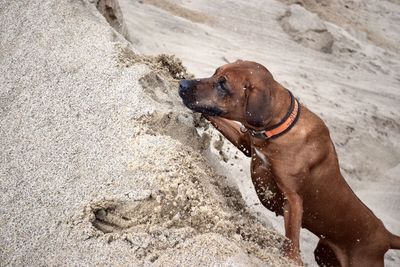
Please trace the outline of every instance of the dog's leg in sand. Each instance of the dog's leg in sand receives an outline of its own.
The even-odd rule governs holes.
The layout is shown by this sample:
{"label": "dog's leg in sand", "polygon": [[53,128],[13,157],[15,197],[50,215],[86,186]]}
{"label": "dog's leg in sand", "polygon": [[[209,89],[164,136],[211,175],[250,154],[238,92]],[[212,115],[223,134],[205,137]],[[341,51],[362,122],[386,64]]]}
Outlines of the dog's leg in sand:
{"label": "dog's leg in sand", "polygon": [[248,133],[243,133],[240,128],[240,124],[230,120],[221,117],[211,116],[206,116],[205,114],[205,118],[210,121],[213,126],[220,132],[234,145],[248,157],[252,156],[251,155],[251,145]]}
{"label": "dog's leg in sand", "polygon": [[298,194],[294,193],[288,193],[282,192],[286,199],[284,206],[284,213],[285,233],[286,237],[291,241],[285,248],[287,256],[293,260],[298,264],[303,265],[300,254],[300,230],[302,222],[303,207],[301,198]]}
{"label": "dog's leg in sand", "polygon": [[289,258],[293,260],[298,264],[303,265],[300,254],[300,230],[302,225],[303,213],[303,199],[299,193],[309,172],[303,169],[296,170],[295,166],[291,166],[291,170],[289,172],[284,161],[277,161],[271,166],[275,172],[275,177],[278,188],[282,192],[284,199],[283,208],[284,212],[285,235],[290,241],[285,247],[285,252]]}

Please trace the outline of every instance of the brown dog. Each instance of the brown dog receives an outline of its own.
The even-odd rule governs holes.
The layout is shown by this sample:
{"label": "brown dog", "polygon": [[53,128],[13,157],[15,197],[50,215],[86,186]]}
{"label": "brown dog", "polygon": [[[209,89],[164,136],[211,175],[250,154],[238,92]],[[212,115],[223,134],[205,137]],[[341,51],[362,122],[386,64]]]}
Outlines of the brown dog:
{"label": "brown dog", "polygon": [[337,157],[328,129],[322,120],[315,114],[299,104],[289,91],[275,81],[269,71],[261,65],[254,62],[238,61],[218,68],[211,78],[180,81],[179,93],[185,105],[194,111],[203,113],[210,122],[229,140],[247,156],[252,158],[251,165],[251,177],[261,203],[270,210],[284,217],[286,237],[290,240],[285,247],[285,254],[301,266],[299,243],[300,227],[306,228],[321,238],[314,252],[317,263],[323,266],[384,266],[384,254],[389,249],[400,249],[400,237],[391,234],[382,223],[357,197],[341,175]]}

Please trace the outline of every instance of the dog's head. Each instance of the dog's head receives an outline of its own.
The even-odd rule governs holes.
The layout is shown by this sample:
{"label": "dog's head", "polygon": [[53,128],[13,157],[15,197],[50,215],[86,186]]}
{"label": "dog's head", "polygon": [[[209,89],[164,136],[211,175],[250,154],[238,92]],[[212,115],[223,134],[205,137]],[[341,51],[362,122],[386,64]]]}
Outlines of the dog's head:
{"label": "dog's head", "polygon": [[271,96],[272,90],[276,83],[268,70],[263,66],[254,62],[241,60],[224,65],[218,68],[213,75],[209,78],[189,80],[181,80],[179,84],[179,94],[186,106],[194,111],[202,113],[209,116],[220,116],[232,120],[238,121],[245,125],[256,129],[268,124],[272,117],[271,104]]}

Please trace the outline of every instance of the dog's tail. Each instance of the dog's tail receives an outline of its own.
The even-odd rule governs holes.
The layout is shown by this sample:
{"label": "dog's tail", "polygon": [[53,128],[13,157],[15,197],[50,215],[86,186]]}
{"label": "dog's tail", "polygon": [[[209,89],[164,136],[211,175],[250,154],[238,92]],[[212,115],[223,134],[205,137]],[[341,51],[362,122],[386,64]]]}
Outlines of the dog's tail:
{"label": "dog's tail", "polygon": [[391,233],[389,233],[390,237],[390,248],[393,249],[400,249],[400,236],[397,236]]}

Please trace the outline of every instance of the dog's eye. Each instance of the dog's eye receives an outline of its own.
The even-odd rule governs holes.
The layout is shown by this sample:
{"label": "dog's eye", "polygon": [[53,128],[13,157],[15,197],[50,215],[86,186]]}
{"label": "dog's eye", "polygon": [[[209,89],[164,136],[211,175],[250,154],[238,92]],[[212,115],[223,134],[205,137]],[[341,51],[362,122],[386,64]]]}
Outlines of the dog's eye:
{"label": "dog's eye", "polygon": [[225,87],[225,82],[223,81],[219,81],[217,86],[218,90],[223,91],[221,92],[226,92],[227,90],[226,85]]}
{"label": "dog's eye", "polygon": [[225,93],[229,93],[229,89],[226,83],[226,78],[224,77],[222,77],[218,80],[217,85],[217,90],[220,92]]}

